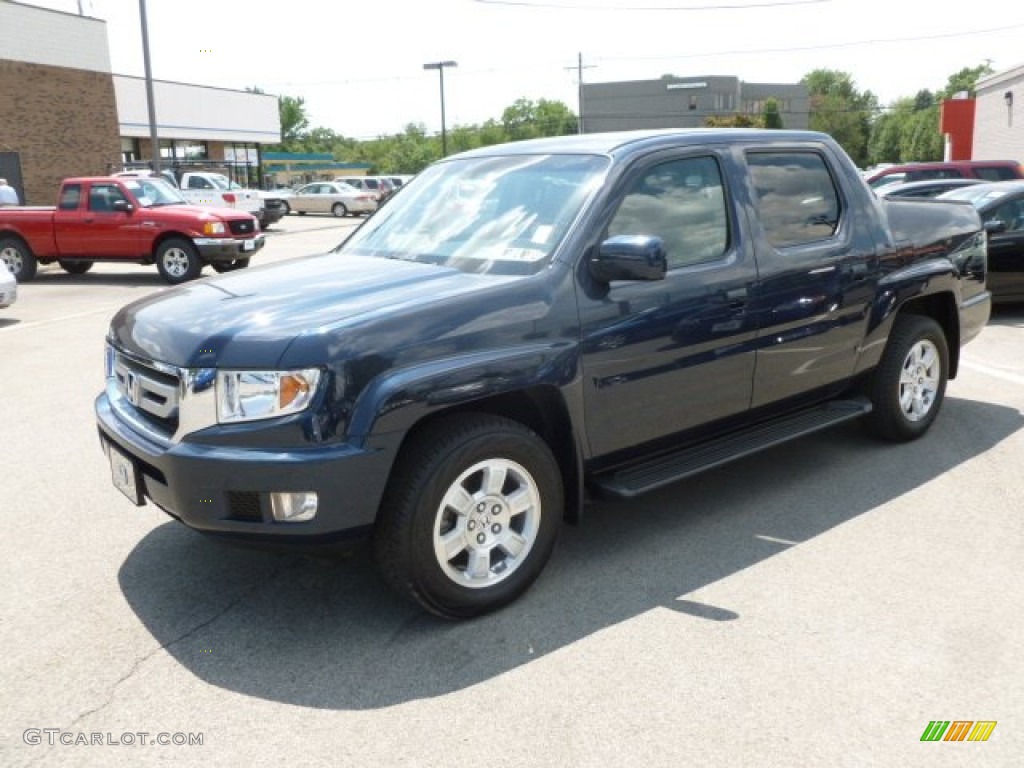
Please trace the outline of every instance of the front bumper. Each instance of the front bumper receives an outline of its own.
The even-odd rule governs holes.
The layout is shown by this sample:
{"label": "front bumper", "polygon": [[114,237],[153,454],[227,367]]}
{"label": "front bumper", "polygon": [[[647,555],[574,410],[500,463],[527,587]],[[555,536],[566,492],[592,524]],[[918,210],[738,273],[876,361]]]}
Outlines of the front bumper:
{"label": "front bumper", "polygon": [[[94,401],[101,445],[108,456],[113,449],[128,458],[134,469],[143,503],[148,500],[193,529],[247,539],[319,543],[365,532],[374,522],[391,466],[393,451],[387,446],[357,446],[345,443],[288,450],[261,450],[259,427],[251,423],[237,428],[246,433],[248,448],[185,441],[164,444],[138,432],[121,418],[106,392]],[[272,517],[269,496],[273,492],[303,492],[316,491],[319,501],[316,517],[305,523],[276,522]]]}
{"label": "front bumper", "polygon": [[0,308],[6,308],[13,304],[17,298],[17,282],[13,281],[0,283]]}
{"label": "front bumper", "polygon": [[265,244],[265,235],[260,234],[253,237],[245,238],[194,238],[193,240],[203,260],[208,262],[217,261],[232,261],[242,258],[248,258],[263,248]]}
{"label": "front bumper", "polygon": [[265,229],[281,220],[285,214],[284,206],[276,208],[266,208],[259,214],[260,228]]}

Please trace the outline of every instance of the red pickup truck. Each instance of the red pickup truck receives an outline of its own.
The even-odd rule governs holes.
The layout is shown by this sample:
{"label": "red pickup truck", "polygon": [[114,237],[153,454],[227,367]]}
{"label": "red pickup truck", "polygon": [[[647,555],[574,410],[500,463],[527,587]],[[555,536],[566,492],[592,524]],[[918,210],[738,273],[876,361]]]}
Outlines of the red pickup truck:
{"label": "red pickup truck", "polygon": [[146,265],[155,263],[162,277],[173,285],[197,278],[207,263],[220,273],[248,266],[250,257],[264,246],[265,240],[256,217],[246,212],[189,205],[178,191],[159,178],[78,177],[64,180],[56,207],[0,207],[0,257],[19,281],[32,280],[39,264],[57,263],[72,275],[86,273],[96,261],[131,262]]}

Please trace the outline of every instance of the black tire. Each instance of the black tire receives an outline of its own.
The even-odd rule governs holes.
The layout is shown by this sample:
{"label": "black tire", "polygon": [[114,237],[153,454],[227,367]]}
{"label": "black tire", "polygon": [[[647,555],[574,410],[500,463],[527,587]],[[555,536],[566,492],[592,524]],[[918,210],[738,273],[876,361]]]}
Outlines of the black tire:
{"label": "black tire", "polygon": [[211,265],[214,270],[219,273],[224,273],[246,268],[249,266],[250,260],[248,257],[227,262],[211,262]]}
{"label": "black tire", "polygon": [[291,212],[290,205],[286,202],[282,201],[283,215],[289,215]]}
{"label": "black tire", "polygon": [[346,206],[342,203],[339,202],[334,204],[331,209],[333,215],[337,217],[342,217],[347,216],[349,212]]}
{"label": "black tire", "polygon": [[[564,504],[562,482],[557,462],[546,443],[538,435],[516,421],[484,414],[460,414],[434,422],[409,439],[393,468],[374,533],[375,558],[381,574],[392,587],[436,615],[447,618],[467,618],[496,610],[522,594],[537,578],[549,558],[560,530]],[[485,492],[483,484],[487,479],[502,483]],[[513,512],[512,499],[518,500],[518,511]]]}
{"label": "black tire", "polygon": [[94,261],[82,260],[71,261],[69,260],[59,260],[59,264],[62,269],[68,273],[74,275],[79,275],[88,272],[94,265]]}
{"label": "black tire", "polygon": [[867,382],[866,392],[873,405],[873,410],[863,421],[869,432],[878,437],[895,442],[915,440],[925,434],[937,417],[944,399],[949,367],[948,343],[942,329],[934,319],[916,315],[901,315],[896,318],[880,363]]}
{"label": "black tire", "polygon": [[6,262],[8,269],[18,282],[26,282],[31,280],[35,277],[38,267],[38,263],[31,250],[25,242],[15,237],[0,238],[0,259]]}
{"label": "black tire", "polygon": [[307,212],[303,211],[299,211],[297,212],[299,216],[305,216]]}
{"label": "black tire", "polygon": [[157,248],[155,254],[155,260],[159,271],[164,280],[173,285],[182,283],[198,278],[203,266],[198,254],[197,250],[192,242],[183,238],[171,238],[162,242]]}

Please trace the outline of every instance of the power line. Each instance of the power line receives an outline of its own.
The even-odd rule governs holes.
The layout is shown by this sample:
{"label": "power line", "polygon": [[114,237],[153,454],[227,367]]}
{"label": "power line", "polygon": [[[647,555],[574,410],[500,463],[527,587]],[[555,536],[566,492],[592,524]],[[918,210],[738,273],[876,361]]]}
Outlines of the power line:
{"label": "power line", "polygon": [[607,5],[573,4],[538,2],[529,2],[525,0],[474,0],[477,4],[507,6],[549,10],[574,10],[624,12],[644,11],[655,12],[690,12],[732,10],[751,10],[761,8],[808,5],[834,2],[832,0],[771,0],[761,3],[725,4],[694,6],[640,6],[618,7]]}
{"label": "power line", "polygon": [[706,58],[717,56],[754,55],[770,53],[789,53],[883,44],[916,42],[933,40],[958,38],[986,34],[1024,28],[1024,23],[977,30],[906,37],[883,38],[806,46],[797,46],[781,48],[746,49],[720,51],[695,54],[674,54],[649,56],[597,57],[601,61],[643,61]]}

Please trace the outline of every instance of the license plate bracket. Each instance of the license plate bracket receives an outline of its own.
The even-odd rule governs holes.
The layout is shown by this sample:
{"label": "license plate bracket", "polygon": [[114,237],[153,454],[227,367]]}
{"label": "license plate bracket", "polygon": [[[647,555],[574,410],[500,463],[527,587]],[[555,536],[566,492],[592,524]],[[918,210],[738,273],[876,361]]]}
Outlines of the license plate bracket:
{"label": "license plate bracket", "polygon": [[117,449],[113,445],[109,445],[109,457],[112,481],[115,487],[137,506],[144,506],[144,501],[142,495],[138,469],[134,460]]}

